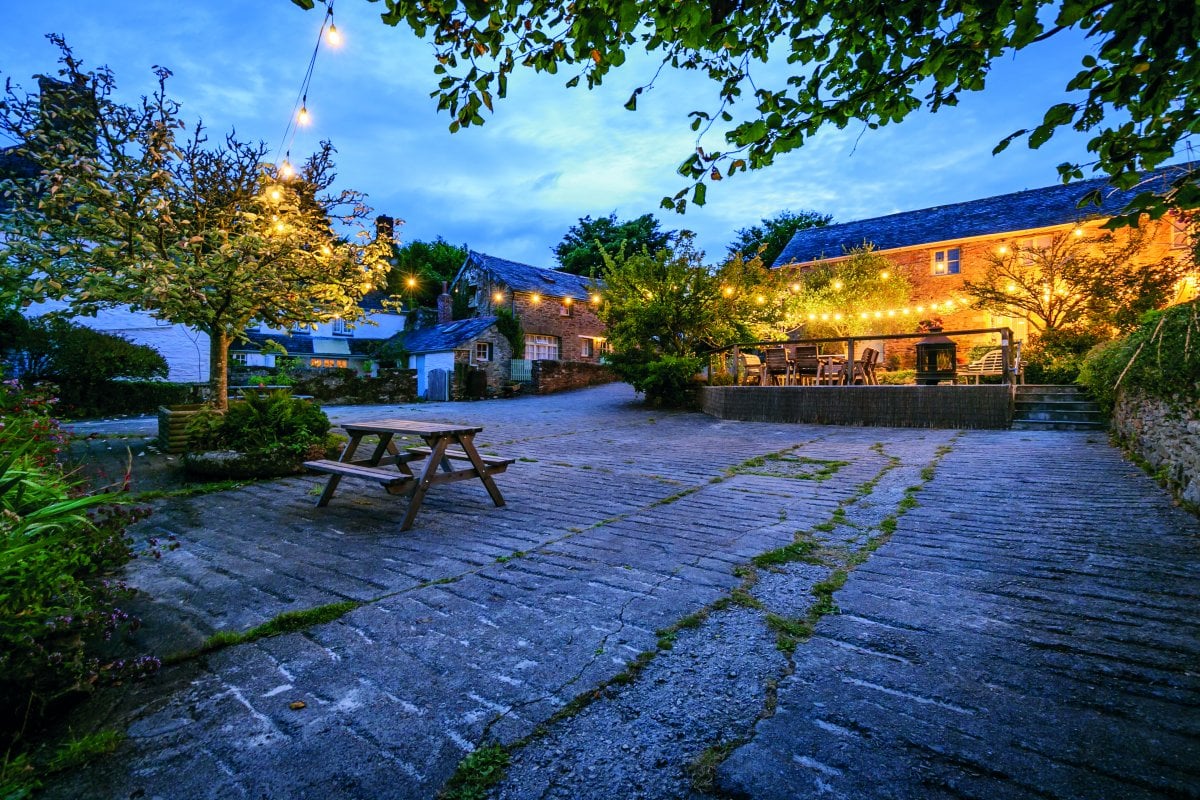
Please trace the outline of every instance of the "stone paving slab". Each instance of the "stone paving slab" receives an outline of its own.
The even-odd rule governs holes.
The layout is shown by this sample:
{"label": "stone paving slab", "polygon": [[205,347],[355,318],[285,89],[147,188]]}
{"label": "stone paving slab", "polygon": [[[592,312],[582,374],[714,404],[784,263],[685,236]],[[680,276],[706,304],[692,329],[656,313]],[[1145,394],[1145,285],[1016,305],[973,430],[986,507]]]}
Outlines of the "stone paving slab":
{"label": "stone paving slab", "polygon": [[[1185,796],[1196,740],[1197,525],[1097,435],[904,430],[737,423],[644,409],[624,386],[509,402],[338,409],[334,419],[400,416],[482,424],[481,449],[520,459],[498,481],[509,505],[497,510],[475,482],[436,487],[410,532],[396,532],[403,501],[346,480],[329,508],[313,507],[318,478],[293,478],[206,496],[162,501],[137,533],[175,535],[182,545],[158,562],[134,562],[129,578],[145,591],[138,645],[164,652],[195,645],[214,630],[245,630],[282,613],[350,599],[363,605],[333,623],[225,649],[166,669],[154,680],[100,694],[69,721],[75,731],[116,726],[130,736],[117,755],[55,782],[46,797],[432,798],[465,755],[487,741],[515,744],[581,695],[591,701],[515,751],[509,779],[494,791],[502,797],[700,797],[694,759],[715,746],[726,745],[715,791],[752,796],[1093,796],[1090,786]],[[834,599],[838,607],[790,657],[777,648],[765,614],[802,617],[830,567],[800,562],[760,572],[751,592],[759,608],[732,606],[676,633],[673,648],[658,651],[660,631],[731,596],[751,558],[808,534],[832,552],[865,547],[890,519],[898,520],[893,538],[856,567]],[[845,462],[828,481],[802,480],[770,455]],[[647,652],[657,655],[632,682],[595,693]],[[897,511],[918,483],[918,507]],[[1136,777],[1152,757],[1158,777]]]}

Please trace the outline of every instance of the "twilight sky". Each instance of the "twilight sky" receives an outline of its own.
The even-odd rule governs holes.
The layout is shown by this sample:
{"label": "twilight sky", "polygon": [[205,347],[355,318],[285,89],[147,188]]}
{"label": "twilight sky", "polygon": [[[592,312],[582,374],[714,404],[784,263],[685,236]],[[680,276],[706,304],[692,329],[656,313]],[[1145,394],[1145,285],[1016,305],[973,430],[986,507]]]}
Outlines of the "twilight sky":
{"label": "twilight sky", "polygon": [[[715,107],[715,91],[699,74],[664,73],[631,113],[621,107],[634,87],[648,81],[656,65],[647,58],[632,58],[595,91],[562,87],[569,75],[547,76],[520,69],[509,80],[509,93],[483,127],[448,134],[449,117],[435,110],[432,49],[403,28],[391,28],[378,21],[379,6],[360,0],[337,0],[335,20],[346,41],[339,49],[321,48],[307,102],[314,124],[300,130],[291,148],[296,161],[328,137],[338,149],[339,186],[366,191],[376,211],[404,219],[401,240],[444,238],[497,256],[542,266],[556,266],[551,249],[578,218],[616,212],[621,220],[655,212],[666,229],[693,229],[712,262],[720,258],[737,230],[785,209],[819,211],[847,221],[1055,184],[1055,164],[1084,157],[1085,137],[1060,133],[1038,152],[1017,143],[995,158],[991,148],[1009,132],[1036,124],[1078,67],[1082,40],[1051,40],[995,65],[985,92],[964,96],[959,106],[876,130],[831,130],[765,169],[710,185],[707,205],[680,216],[657,205],[685,184],[673,170],[696,146],[686,112]],[[153,89],[153,64],[173,70],[169,86],[189,122],[201,118],[216,135],[234,127],[242,138],[265,140],[274,150],[280,145],[324,14],[321,4],[309,13],[284,0],[44,0],[11,4],[0,27],[0,74],[34,90],[33,73],[55,73],[57,52],[43,34],[61,32],[87,66],[109,65],[115,72],[120,98],[130,102]]]}

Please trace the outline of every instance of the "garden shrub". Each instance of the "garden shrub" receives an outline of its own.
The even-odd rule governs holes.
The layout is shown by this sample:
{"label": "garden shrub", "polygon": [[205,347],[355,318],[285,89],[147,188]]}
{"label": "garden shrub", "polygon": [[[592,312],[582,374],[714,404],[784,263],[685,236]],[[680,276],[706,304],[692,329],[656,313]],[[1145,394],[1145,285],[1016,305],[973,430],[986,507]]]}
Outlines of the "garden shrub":
{"label": "garden shrub", "polygon": [[1096,345],[1109,339],[1109,333],[1103,329],[1082,328],[1047,331],[1032,339],[1020,355],[1024,363],[1024,377],[1028,384],[1070,384],[1076,382],[1084,357]]}
{"label": "garden shrub", "polygon": [[635,390],[645,394],[647,404],[665,407],[685,407],[695,402],[695,378],[704,366],[705,359],[695,356],[660,355],[652,360],[642,360],[643,353],[614,353],[610,356],[612,368],[621,378],[631,384]]}
{"label": "garden shrub", "polygon": [[124,382],[118,387],[113,384],[123,379],[141,381],[165,377],[169,369],[165,360],[154,348],[136,344],[122,337],[98,331],[54,317],[42,317],[26,321],[24,334],[16,345],[16,358],[22,369],[22,379],[25,383],[48,381],[57,385],[60,405],[76,416],[117,413],[127,410],[126,406],[137,398],[134,393],[126,391]]}
{"label": "garden shrub", "polygon": [[64,476],[55,458],[65,439],[49,410],[53,402],[43,394],[23,391],[10,381],[0,386],[0,537],[0,745],[8,751],[51,702],[73,692],[87,690],[107,680],[155,670],[158,660],[144,656],[128,659],[101,658],[97,645],[121,629],[137,625],[120,606],[133,591],[111,576],[132,556],[125,529],[147,512],[115,504],[111,495],[89,495]]}
{"label": "garden shrub", "polygon": [[1099,405],[1107,412],[1112,410],[1120,387],[1134,387],[1160,399],[1194,406],[1200,403],[1200,299],[1166,309],[1148,313],[1140,327],[1127,337],[1095,347],[1087,356],[1080,371],[1079,382],[1088,388]]}
{"label": "garden shrub", "polygon": [[300,462],[315,450],[323,451],[331,424],[325,413],[314,403],[291,397],[289,390],[250,393],[244,400],[231,402],[224,416],[210,411],[194,415],[186,430],[193,449],[228,450],[263,456],[284,456]]}

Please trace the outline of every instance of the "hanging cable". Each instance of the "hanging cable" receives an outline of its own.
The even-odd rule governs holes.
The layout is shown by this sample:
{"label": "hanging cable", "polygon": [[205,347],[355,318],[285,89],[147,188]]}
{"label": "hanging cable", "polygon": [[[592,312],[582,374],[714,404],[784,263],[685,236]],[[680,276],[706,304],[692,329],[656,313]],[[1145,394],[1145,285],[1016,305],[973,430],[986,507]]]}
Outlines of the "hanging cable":
{"label": "hanging cable", "polygon": [[[287,178],[294,174],[294,169],[291,164],[290,152],[299,128],[311,124],[311,116],[307,108],[307,98],[317,58],[322,42],[328,37],[329,43],[335,46],[341,42],[341,35],[333,21],[333,0],[326,2],[326,13],[322,21],[314,47],[311,55],[287,125],[282,136],[280,148],[276,150],[275,160],[279,167],[280,176]],[[281,149],[285,155],[281,163],[279,157]]]}

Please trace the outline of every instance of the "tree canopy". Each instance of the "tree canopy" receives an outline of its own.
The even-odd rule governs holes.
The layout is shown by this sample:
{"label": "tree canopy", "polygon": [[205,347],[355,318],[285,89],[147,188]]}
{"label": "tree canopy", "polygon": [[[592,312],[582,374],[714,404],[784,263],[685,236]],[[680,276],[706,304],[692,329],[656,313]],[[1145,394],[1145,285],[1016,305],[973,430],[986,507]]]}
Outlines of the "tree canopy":
{"label": "tree canopy", "polygon": [[739,229],[736,233],[738,237],[727,247],[730,255],[741,254],[751,256],[757,254],[765,265],[773,264],[796,231],[816,227],[822,227],[832,222],[832,216],[812,211],[803,211],[796,213],[789,210],[785,210],[771,218],[762,219],[761,224]]}
{"label": "tree canopy", "polygon": [[[438,106],[451,115],[450,130],[484,123],[483,111],[507,94],[508,77],[519,66],[553,74],[567,72],[566,86],[597,85],[633,51],[645,51],[671,68],[703,72],[714,82],[711,106],[691,111],[692,125],[701,137],[679,170],[691,183],[662,204],[682,210],[689,201],[703,205],[707,184],[744,170],[767,167],[777,156],[798,148],[820,130],[860,123],[872,128],[899,122],[915,111],[955,105],[964,93],[982,91],[993,63],[1044,42],[1078,51],[1079,70],[1035,127],[1018,130],[997,145],[997,151],[1019,137],[1036,149],[1064,128],[1091,134],[1086,153],[1058,167],[1063,179],[1083,177],[1085,170],[1098,171],[1126,190],[1138,184],[1140,173],[1169,161],[1200,128],[1200,6],[1192,2],[1163,3],[1159,0],[1002,0],[990,3],[905,0],[880,4],[823,0],[806,3],[731,2],[727,0],[681,0],[669,3],[623,0],[430,3],[417,0],[383,0],[385,24],[404,25],[434,42]],[[1184,168],[1166,196],[1143,194],[1133,203],[1158,217],[1167,207],[1200,208],[1199,167]],[[758,68],[769,59],[788,62],[787,74],[775,83]],[[702,138],[716,124],[725,127],[724,143],[707,144]],[[651,82],[634,90],[625,107],[632,109]],[[315,0],[291,0],[310,9]]]}
{"label": "tree canopy", "polygon": [[[213,146],[199,123],[188,132],[165,88],[170,71],[159,67],[157,91],[130,106],[117,100],[115,78],[105,67],[88,73],[60,37],[51,37],[62,51],[59,83],[43,81],[41,96],[27,94],[10,81],[0,104],[0,131],[17,142],[14,153],[32,167],[0,183],[10,207],[4,214],[6,239],[0,243],[0,260],[15,281],[4,284],[12,303],[55,297],[69,301],[75,313],[93,313],[106,306],[125,304],[168,321],[195,327],[209,335],[214,402],[223,406],[227,392],[227,354],[230,341],[258,323],[287,329],[336,318],[355,319],[363,313],[357,301],[383,279],[387,244],[372,241],[363,223],[370,213],[359,192],[330,190],[335,178],[332,146],[327,142],[290,177],[266,161],[267,146],[241,141],[232,132]],[[334,230],[335,221],[343,230],[357,231],[358,242]]]}
{"label": "tree canopy", "polygon": [[409,300],[410,304],[431,307],[436,307],[436,299],[441,292],[443,282],[451,282],[467,258],[467,245],[455,246],[439,236],[432,242],[416,240],[394,248],[387,279],[387,289],[389,294]]}
{"label": "tree canopy", "polygon": [[560,242],[553,250],[562,270],[577,275],[601,275],[605,267],[605,254],[614,255],[624,248],[628,254],[644,250],[652,254],[667,246],[674,239],[675,233],[661,230],[660,223],[652,214],[645,214],[634,219],[618,222],[615,212],[608,216],[593,219],[589,216],[582,217],[577,224],[570,227]]}

